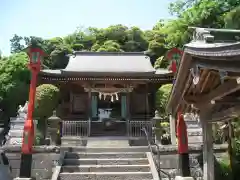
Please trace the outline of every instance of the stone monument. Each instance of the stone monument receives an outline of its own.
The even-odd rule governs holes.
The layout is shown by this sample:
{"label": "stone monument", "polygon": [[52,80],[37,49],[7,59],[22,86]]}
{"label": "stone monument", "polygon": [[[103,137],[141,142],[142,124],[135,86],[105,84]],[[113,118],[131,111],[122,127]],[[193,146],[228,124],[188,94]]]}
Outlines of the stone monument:
{"label": "stone monument", "polygon": [[24,125],[27,116],[28,106],[28,102],[27,100],[24,106],[19,105],[18,113],[17,117],[10,118],[10,131],[9,129],[6,145],[20,145],[22,144],[22,140]]}

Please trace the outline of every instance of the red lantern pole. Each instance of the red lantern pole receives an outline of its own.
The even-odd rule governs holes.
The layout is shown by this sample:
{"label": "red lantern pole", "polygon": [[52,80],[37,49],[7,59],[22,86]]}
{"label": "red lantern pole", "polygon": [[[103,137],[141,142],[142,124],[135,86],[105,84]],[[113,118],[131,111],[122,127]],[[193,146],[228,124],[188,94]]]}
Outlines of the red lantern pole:
{"label": "red lantern pole", "polygon": [[32,156],[33,152],[34,134],[34,128],[33,115],[35,100],[36,89],[37,81],[37,77],[41,67],[41,59],[43,56],[43,52],[42,50],[38,48],[34,48],[30,47],[29,49],[28,47],[28,55],[30,60],[29,69],[30,69],[32,74],[30,86],[29,97],[29,101],[27,114],[27,118],[24,125],[24,129],[22,145],[21,163],[20,166],[20,173],[19,177],[22,178],[30,178],[31,176]]}
{"label": "red lantern pole", "polygon": [[183,114],[179,112],[178,115],[177,131],[178,145],[179,163],[180,174],[184,177],[189,177],[191,176],[190,173],[189,156],[188,147],[188,141],[187,128],[186,124],[184,120]]}

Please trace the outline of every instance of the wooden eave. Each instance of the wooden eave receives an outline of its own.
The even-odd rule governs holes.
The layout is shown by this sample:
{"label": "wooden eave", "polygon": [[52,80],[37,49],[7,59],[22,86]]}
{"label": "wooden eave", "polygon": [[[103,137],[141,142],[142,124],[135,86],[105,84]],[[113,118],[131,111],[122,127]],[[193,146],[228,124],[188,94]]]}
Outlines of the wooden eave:
{"label": "wooden eave", "polygon": [[52,74],[40,73],[39,76],[39,80],[45,82],[63,82],[90,81],[141,81],[164,84],[171,83],[172,83],[173,78],[173,74],[172,73],[162,74],[138,74],[137,76],[131,75],[126,75],[125,73],[125,77],[123,74],[119,75],[115,74],[115,76],[111,75],[96,75],[72,74]]}
{"label": "wooden eave", "polygon": [[[191,73],[189,69],[183,70],[184,74],[179,72],[178,77],[181,77],[180,74],[184,76],[181,81],[177,79],[169,99],[168,106],[172,111],[176,113],[179,110],[184,111],[187,109],[191,112],[191,108],[188,107],[193,105],[200,106],[208,103],[213,100],[218,100],[226,96],[239,90],[240,86],[237,83],[236,79],[240,76],[240,72],[233,72],[225,71],[226,75],[225,77],[221,77],[219,72],[217,68],[218,61],[215,61],[215,64],[213,63],[216,69],[201,68],[200,73],[200,79],[197,85],[193,85],[193,78]],[[238,66],[234,65],[228,67],[233,69]],[[183,85],[180,86],[177,82],[178,81]],[[169,107],[171,102],[173,106]],[[195,59],[192,56],[191,59]],[[193,65],[196,63],[191,63]],[[175,89],[175,93],[173,93]]]}
{"label": "wooden eave", "polygon": [[[213,101],[222,99],[226,96],[230,95],[239,91],[240,87],[236,80],[240,75],[240,43],[231,43],[211,44],[206,47],[202,44],[208,44],[202,41],[195,43],[190,43],[190,45],[186,45],[184,51],[173,88],[171,93],[169,99],[167,106],[167,111],[170,113],[175,114],[179,111],[184,112],[189,112],[202,108]],[[200,79],[197,85],[193,85],[193,78],[190,69],[196,66],[200,67]],[[221,105],[217,104],[218,108],[213,113],[216,121],[220,115],[215,114],[221,109]],[[236,104],[227,107],[237,109]],[[225,76],[220,75],[219,71],[224,72]]]}

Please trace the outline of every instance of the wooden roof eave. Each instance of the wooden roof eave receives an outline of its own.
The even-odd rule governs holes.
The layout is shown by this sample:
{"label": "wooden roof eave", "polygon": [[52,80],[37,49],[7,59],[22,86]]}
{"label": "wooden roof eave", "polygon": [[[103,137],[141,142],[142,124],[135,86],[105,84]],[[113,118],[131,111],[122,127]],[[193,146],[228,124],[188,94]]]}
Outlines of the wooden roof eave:
{"label": "wooden roof eave", "polygon": [[181,57],[181,62],[177,73],[175,83],[173,87],[170,95],[168,101],[166,108],[167,112],[174,114],[176,114],[177,110],[178,107],[182,100],[183,92],[184,92],[186,83],[188,80],[190,72],[188,70],[191,65],[191,56],[187,53],[184,52],[182,58]]}
{"label": "wooden roof eave", "polygon": [[[208,93],[210,94],[202,95],[198,96],[194,101],[188,99],[191,99],[191,96],[185,94],[188,88],[192,88],[193,87],[189,87],[190,82],[192,79],[190,72],[185,70],[179,69],[178,76],[176,77],[181,77],[185,76],[183,80],[182,81],[181,86],[177,83],[181,82],[180,80],[176,80],[176,84],[174,86],[169,99],[167,107],[168,112],[172,113],[176,113],[181,106],[181,110],[184,111],[183,107],[185,107],[184,103],[190,104],[194,104],[199,107],[213,100],[219,99],[240,89],[240,84],[239,86],[236,80],[237,79],[228,79],[230,80],[226,82],[222,84],[221,84],[215,89],[209,88],[213,90]],[[240,72],[240,69],[235,65],[231,65],[231,63],[229,67],[229,64],[225,70],[231,70],[231,72]],[[204,87],[201,87],[201,92],[204,92],[204,89],[206,85],[206,82],[203,82]],[[214,72],[213,68],[208,75],[207,73],[207,76],[209,76],[211,72]],[[192,60],[192,64],[197,64],[197,62],[193,61]],[[218,65],[214,69],[218,70]],[[178,92],[178,95],[176,92],[174,95],[174,90]],[[191,63],[190,65],[189,63],[188,68],[191,67]],[[219,79],[219,76],[214,77]],[[212,83],[212,86],[215,86],[214,83]],[[180,72],[182,71],[186,73],[184,73]],[[218,63],[217,61],[214,62]],[[186,65],[185,68],[187,68]]]}
{"label": "wooden roof eave", "polygon": [[[177,73],[177,77],[171,93],[169,97],[168,103],[166,108],[169,113],[175,114],[179,107],[184,107],[187,102],[183,99],[186,92],[189,87],[188,81],[192,78],[188,75],[190,74],[189,70],[191,65],[195,64],[200,65],[201,68],[206,69],[211,69],[212,72],[219,73],[216,71],[226,71],[229,73],[234,73],[238,74],[240,71],[240,57],[240,42],[236,39],[236,35],[232,35],[224,40],[223,35],[217,36],[215,32],[222,31],[220,30],[209,29],[203,28],[195,28],[195,32],[193,37],[193,41],[185,45],[184,50],[183,56]],[[240,83],[236,83],[236,74],[234,79],[233,76],[223,83],[219,83],[222,82],[222,77],[218,76],[214,77],[219,80],[217,85],[220,87],[215,86],[216,82],[213,86],[212,84],[214,93],[213,92],[204,90],[206,88],[201,88],[201,96],[198,100],[206,106],[206,103],[210,103],[211,100],[221,98],[236,91],[240,88],[238,84]],[[187,62],[184,55],[188,54],[191,58]],[[198,57],[197,62],[194,57]],[[209,33],[214,30],[214,33]],[[203,100],[202,97],[206,97]]]}

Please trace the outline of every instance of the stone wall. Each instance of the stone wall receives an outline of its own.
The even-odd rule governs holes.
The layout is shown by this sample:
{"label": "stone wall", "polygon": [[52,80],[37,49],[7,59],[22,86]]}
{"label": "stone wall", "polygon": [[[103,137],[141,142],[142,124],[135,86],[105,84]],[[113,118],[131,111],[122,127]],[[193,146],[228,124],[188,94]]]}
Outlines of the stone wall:
{"label": "stone wall", "polygon": [[[52,176],[52,175],[55,165],[59,159],[60,155],[59,147],[55,147],[45,146],[43,147],[35,147],[34,150],[32,166],[32,177],[36,178],[36,180],[50,180]],[[19,175],[20,164],[21,152],[21,147],[19,146],[6,146],[2,148],[4,149],[9,160],[10,165],[12,168],[12,176],[14,177],[18,177]]]}
{"label": "stone wall", "polygon": [[[177,174],[178,176],[178,161],[177,146],[172,145],[168,145],[166,146],[160,146],[160,155],[161,169],[165,172],[169,173],[173,179]],[[201,166],[202,160],[201,156],[202,150],[202,146],[200,145],[189,145],[189,157],[190,163],[191,175],[196,179],[202,180],[203,171]],[[219,159],[227,155],[226,153],[227,145],[215,145],[214,148],[214,152],[216,159]],[[163,177],[167,177],[162,174],[161,175]],[[157,154],[157,153],[156,149],[154,153]],[[157,155],[156,155],[156,159],[157,157]]]}

